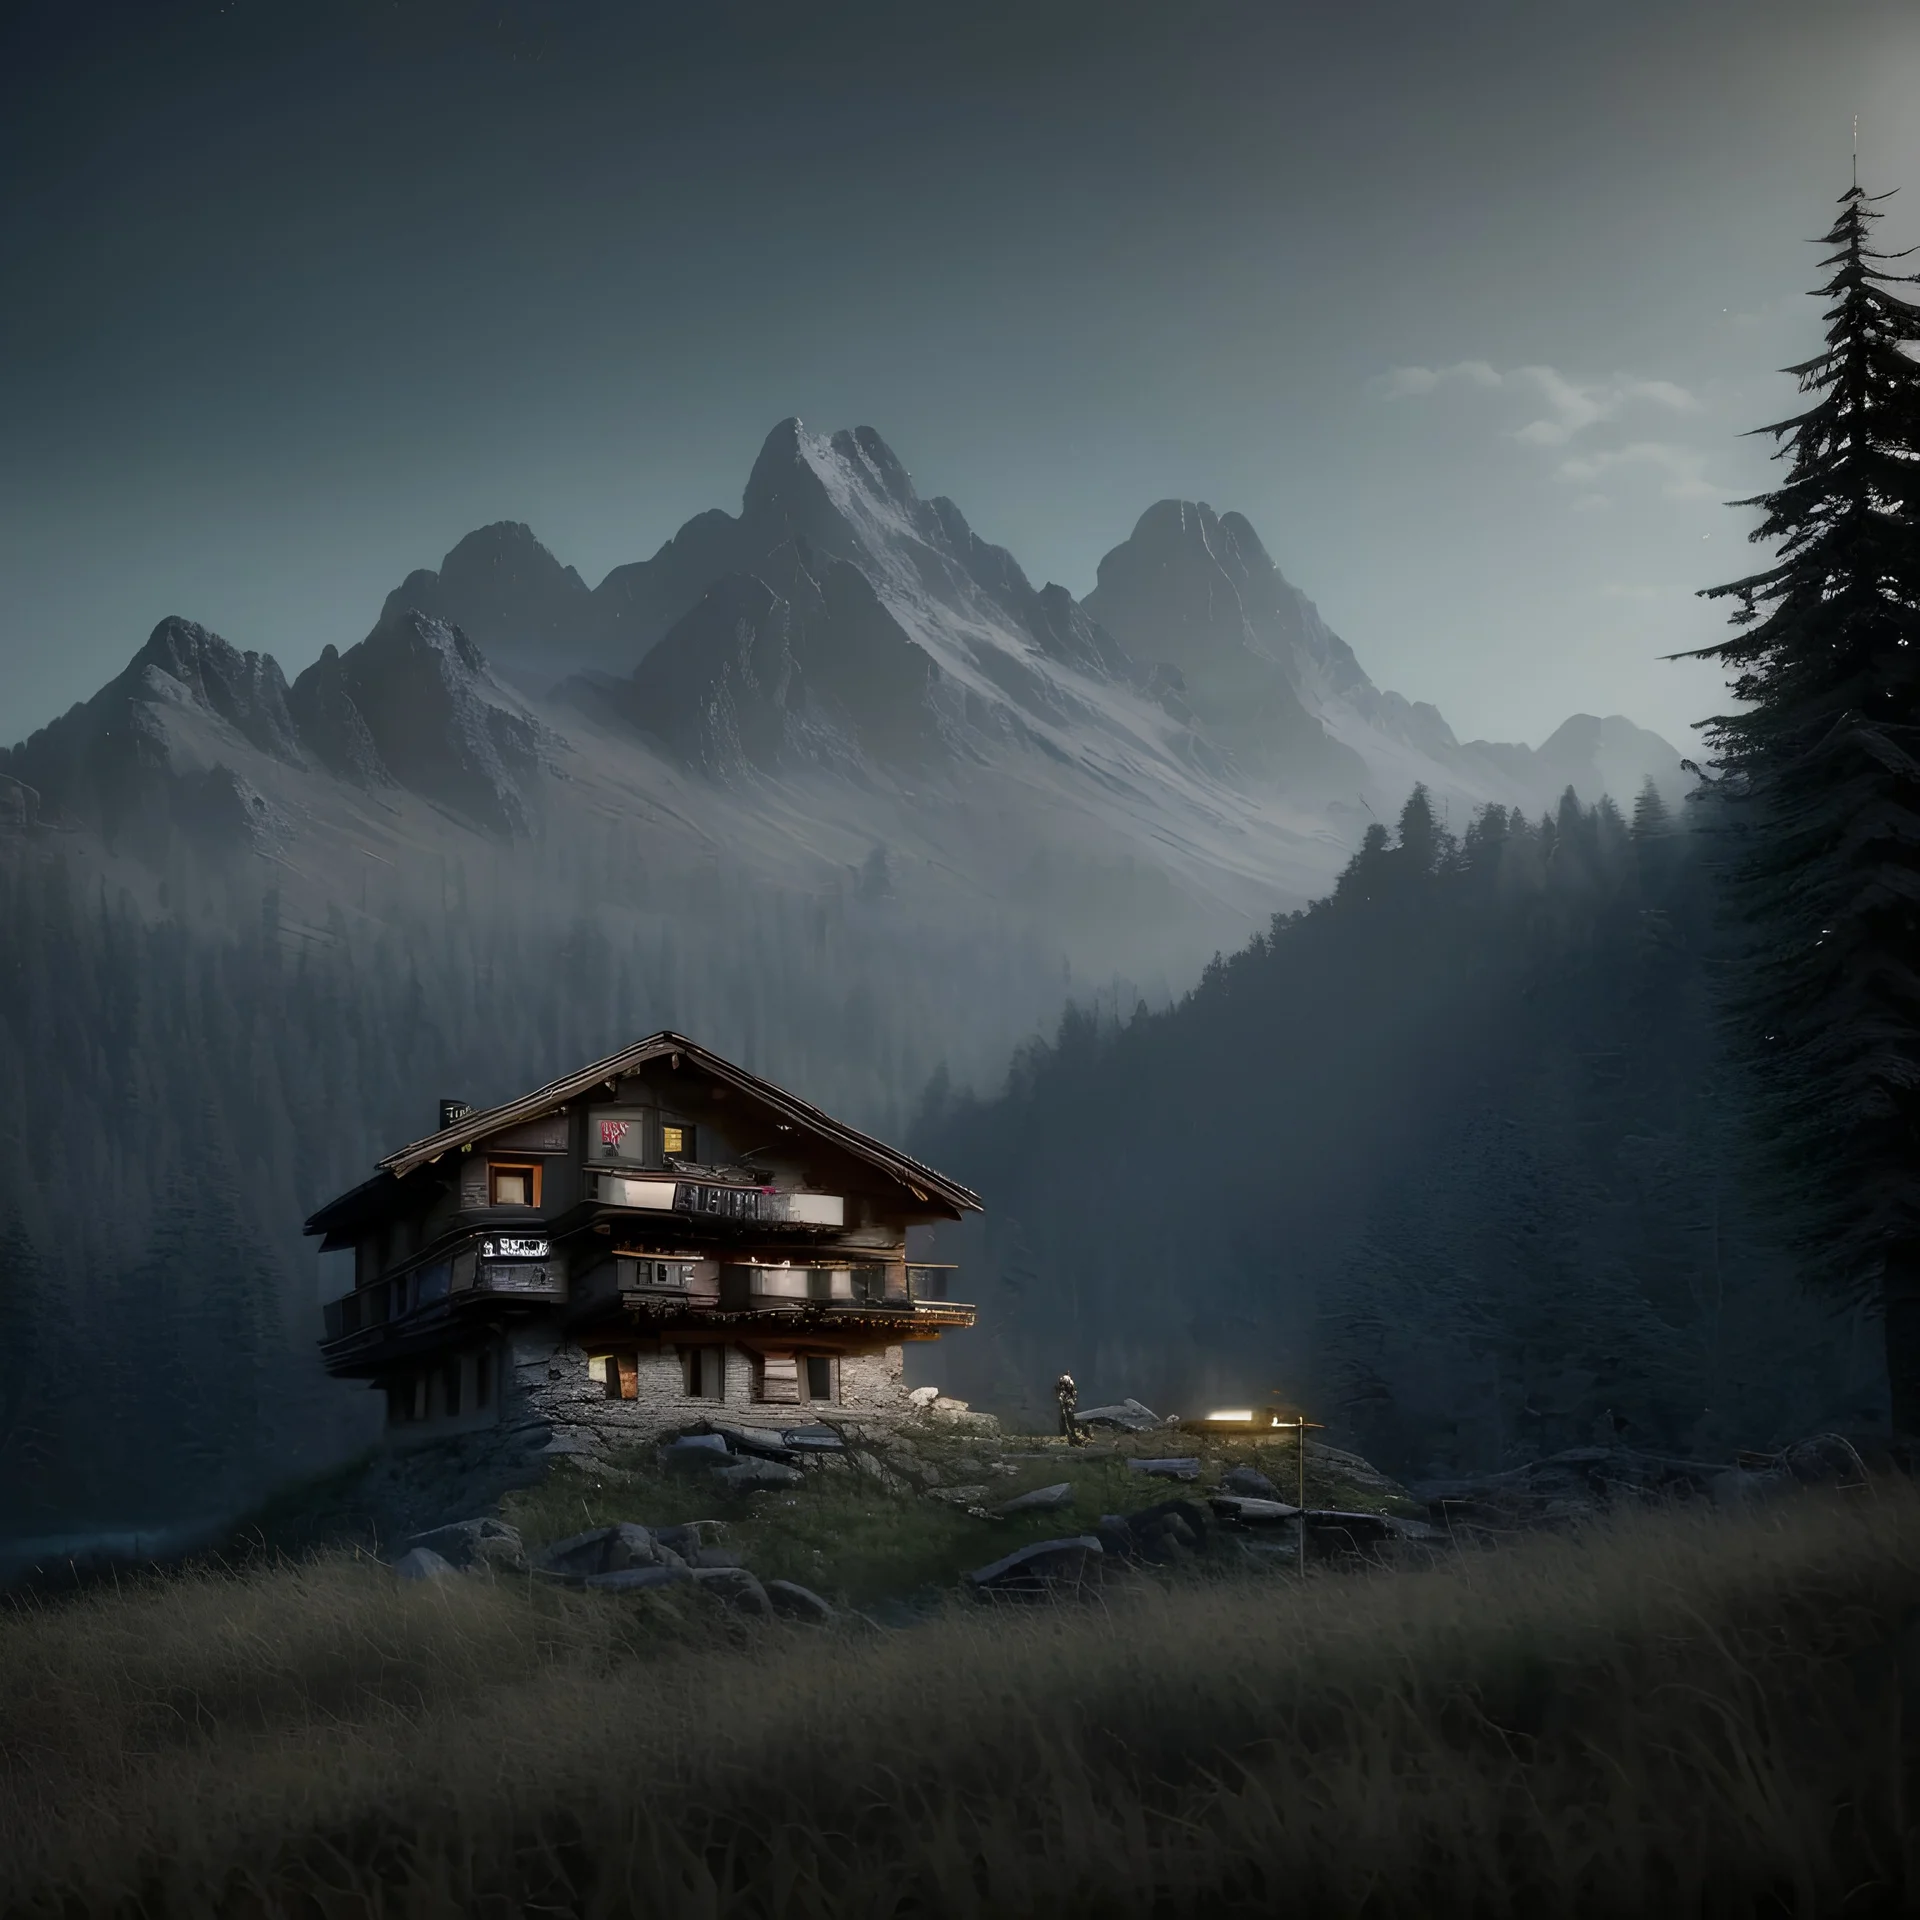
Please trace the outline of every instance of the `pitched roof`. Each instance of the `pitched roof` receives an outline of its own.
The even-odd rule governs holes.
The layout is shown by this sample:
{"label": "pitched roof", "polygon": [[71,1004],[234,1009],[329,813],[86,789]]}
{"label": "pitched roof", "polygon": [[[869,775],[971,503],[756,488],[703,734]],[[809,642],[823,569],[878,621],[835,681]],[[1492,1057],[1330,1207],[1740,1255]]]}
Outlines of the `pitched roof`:
{"label": "pitched roof", "polygon": [[959,1212],[982,1209],[978,1195],[882,1142],[836,1120],[812,1104],[671,1031],[665,1029],[612,1056],[593,1063],[507,1103],[465,1115],[453,1125],[422,1138],[379,1161],[376,1175],[316,1212],[306,1223],[306,1233],[318,1233],[346,1223],[347,1214],[358,1211],[378,1188],[502,1128],[543,1115],[600,1083],[633,1071],[650,1060],[676,1054],[720,1082],[755,1099],[791,1121],[871,1165],[922,1196],[939,1199]]}

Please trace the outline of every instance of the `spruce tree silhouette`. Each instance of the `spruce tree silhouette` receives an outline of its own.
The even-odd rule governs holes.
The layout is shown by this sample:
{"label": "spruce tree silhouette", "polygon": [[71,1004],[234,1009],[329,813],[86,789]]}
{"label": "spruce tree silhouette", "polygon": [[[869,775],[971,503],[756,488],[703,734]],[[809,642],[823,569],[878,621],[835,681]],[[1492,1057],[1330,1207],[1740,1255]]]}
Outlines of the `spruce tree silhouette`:
{"label": "spruce tree silhouette", "polygon": [[1920,311],[1890,288],[1917,278],[1884,270],[1890,255],[1867,245],[1875,200],[1853,185],[1829,234],[1826,350],[1788,371],[1819,400],[1809,411],[1755,431],[1774,436],[1792,465],[1783,485],[1741,503],[1766,510],[1753,539],[1780,543],[1771,568],[1706,592],[1738,601],[1732,637],[1691,654],[1725,663],[1739,708],[1708,723],[1726,895],[1745,934],[1727,995],[1730,1020],[1756,1086],[1755,1162],[1762,1189],[1780,1205],[1808,1276],[1881,1312],[1895,1434],[1920,1440],[1920,693],[1920,368],[1905,350],[1920,338]]}

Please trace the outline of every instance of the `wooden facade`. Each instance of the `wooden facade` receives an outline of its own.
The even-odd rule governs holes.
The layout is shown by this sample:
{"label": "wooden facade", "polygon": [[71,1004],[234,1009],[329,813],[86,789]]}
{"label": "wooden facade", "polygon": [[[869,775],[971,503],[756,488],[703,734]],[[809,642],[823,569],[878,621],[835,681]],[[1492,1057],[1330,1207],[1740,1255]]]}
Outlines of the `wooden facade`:
{"label": "wooden facade", "polygon": [[950,1271],[908,1261],[908,1229],[954,1220],[981,1204],[970,1191],[684,1038],[666,1031],[512,1102],[479,1113],[443,1102],[440,1129],[383,1160],[372,1178],[318,1210],[305,1225],[327,1251],[353,1251],[354,1286],[326,1305],[322,1357],[329,1372],[384,1388],[390,1427],[440,1433],[494,1422],[515,1397],[559,1427],[619,1433],[684,1423],[715,1407],[801,1422],[810,1407],[879,1415],[902,1408],[901,1346],[973,1324],[973,1308],[953,1300]]}

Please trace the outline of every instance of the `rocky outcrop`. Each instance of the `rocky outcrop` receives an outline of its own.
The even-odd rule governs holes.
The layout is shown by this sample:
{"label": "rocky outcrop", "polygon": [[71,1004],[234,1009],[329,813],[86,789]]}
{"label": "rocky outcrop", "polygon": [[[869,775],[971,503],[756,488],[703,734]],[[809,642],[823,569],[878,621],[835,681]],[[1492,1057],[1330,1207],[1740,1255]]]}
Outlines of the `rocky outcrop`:
{"label": "rocky outcrop", "polygon": [[635,726],[659,739],[682,762],[723,780],[818,766],[860,778],[922,770],[943,752],[942,730],[932,695],[939,675],[932,661],[887,612],[861,571],[844,560],[824,559],[797,541],[784,547],[767,569],[781,585],[756,576],[735,575],[718,582],[645,658],[617,702]]}
{"label": "rocky outcrop", "polygon": [[1181,704],[1247,769],[1294,787],[1352,789],[1368,778],[1361,757],[1329,735],[1308,705],[1316,692],[1345,692],[1367,683],[1350,649],[1326,628],[1310,603],[1280,575],[1249,523],[1240,514],[1217,515],[1206,502],[1159,501],[1141,516],[1129,538],[1103,558],[1084,612],[1111,633],[1133,658],[1177,672]]}
{"label": "rocky outcrop", "polygon": [[343,654],[331,646],[294,682],[287,704],[304,743],[338,775],[365,784],[393,784],[412,791],[491,832],[512,833],[525,829],[530,815],[526,779],[541,766],[546,732],[518,699],[496,680],[478,646],[459,628],[411,608],[388,614],[366,639]]}
{"label": "rocky outcrop", "polygon": [[255,845],[275,831],[274,810],[257,788],[227,762],[245,758],[247,749],[283,763],[302,758],[283,674],[271,656],[239,649],[199,624],[173,616],[160,622],[124,671],[86,702],[76,706],[0,759],[10,789],[32,790],[35,815],[99,831],[108,842],[146,855],[159,852],[174,829],[208,845]]}
{"label": "rocky outcrop", "polygon": [[418,569],[387,597],[381,616],[382,626],[413,611],[463,631],[489,658],[548,683],[561,679],[594,643],[599,618],[590,592],[574,568],[561,564],[523,523],[502,521],[470,532],[444,557],[438,570]]}

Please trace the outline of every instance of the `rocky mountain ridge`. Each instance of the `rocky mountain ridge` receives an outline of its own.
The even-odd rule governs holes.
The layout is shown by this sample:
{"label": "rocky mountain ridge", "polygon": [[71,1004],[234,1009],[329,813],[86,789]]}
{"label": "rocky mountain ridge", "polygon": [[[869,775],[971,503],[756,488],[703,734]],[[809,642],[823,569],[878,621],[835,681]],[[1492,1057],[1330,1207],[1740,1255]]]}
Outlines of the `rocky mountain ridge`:
{"label": "rocky mountain ridge", "polygon": [[162,621],[122,675],[0,759],[13,809],[96,832],[153,862],[174,835],[282,855],[324,815],[405,793],[487,837],[535,838],[591,789],[654,797],[687,778],[771,818],[812,848],[827,817],[873,844],[912,845],[1000,890],[1017,858],[1039,896],[1058,894],[1061,867],[1140,862],[1258,922],[1257,901],[1303,895],[1331,876],[1369,818],[1389,816],[1417,780],[1462,818],[1489,801],[1543,811],[1565,787],[1627,799],[1649,775],[1676,794],[1682,784],[1675,750],[1620,717],[1575,716],[1539,749],[1458,739],[1435,708],[1377,688],[1239,514],[1172,499],[1154,504],[1100,564],[1097,587],[1081,602],[1054,582],[1035,588],[1011,552],[979,537],[951,499],[919,496],[904,465],[871,427],[816,436],[792,418],[774,427],[752,467],[738,514],[697,514],[649,560],[615,569],[592,590],[517,522],[480,528],[393,591],[368,636],[343,652],[331,646],[289,685],[278,664],[176,616]]}

